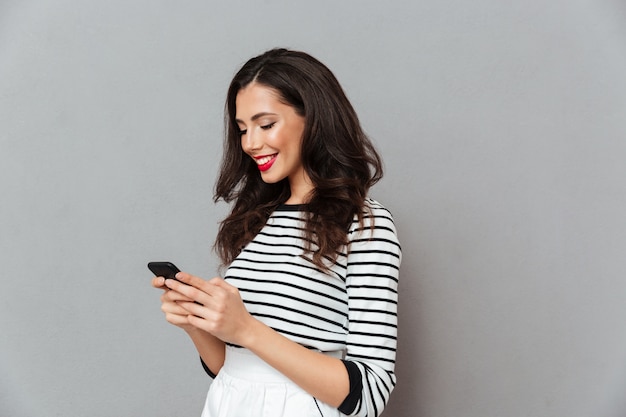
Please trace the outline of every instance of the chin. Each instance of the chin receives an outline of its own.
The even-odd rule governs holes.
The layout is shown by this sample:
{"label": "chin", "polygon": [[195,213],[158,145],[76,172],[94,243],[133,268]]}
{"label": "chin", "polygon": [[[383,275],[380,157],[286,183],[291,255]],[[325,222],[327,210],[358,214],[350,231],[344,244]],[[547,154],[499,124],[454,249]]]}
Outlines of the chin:
{"label": "chin", "polygon": [[279,178],[275,176],[269,175],[265,175],[261,174],[261,177],[262,181],[268,184],[274,184],[279,182],[284,178]]}

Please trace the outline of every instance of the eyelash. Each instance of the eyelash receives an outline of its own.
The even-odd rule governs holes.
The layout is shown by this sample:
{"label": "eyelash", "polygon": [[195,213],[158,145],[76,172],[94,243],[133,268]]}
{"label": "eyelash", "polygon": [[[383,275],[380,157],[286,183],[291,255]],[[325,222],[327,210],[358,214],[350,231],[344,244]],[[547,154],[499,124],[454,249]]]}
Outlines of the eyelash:
{"label": "eyelash", "polygon": [[[267,125],[259,126],[264,130],[268,130],[272,128],[275,124],[277,122],[273,122]],[[247,129],[243,130],[239,130],[239,133],[238,131],[239,136],[242,136],[247,133]]]}

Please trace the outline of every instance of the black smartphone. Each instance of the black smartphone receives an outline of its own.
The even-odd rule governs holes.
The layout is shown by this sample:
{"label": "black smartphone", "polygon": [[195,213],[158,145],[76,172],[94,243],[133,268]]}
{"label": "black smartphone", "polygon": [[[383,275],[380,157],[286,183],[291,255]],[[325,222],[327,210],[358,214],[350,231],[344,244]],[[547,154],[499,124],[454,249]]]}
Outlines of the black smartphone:
{"label": "black smartphone", "polygon": [[147,266],[153,272],[155,276],[162,276],[166,279],[176,279],[175,276],[180,271],[173,263],[165,261],[149,262]]}

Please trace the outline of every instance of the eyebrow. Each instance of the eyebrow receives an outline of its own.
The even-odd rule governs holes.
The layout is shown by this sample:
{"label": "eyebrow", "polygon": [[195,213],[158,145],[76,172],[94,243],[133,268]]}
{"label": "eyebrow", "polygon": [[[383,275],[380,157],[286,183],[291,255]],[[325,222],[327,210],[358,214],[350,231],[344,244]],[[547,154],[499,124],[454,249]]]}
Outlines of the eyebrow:
{"label": "eyebrow", "polygon": [[[261,112],[256,114],[251,117],[251,121],[255,121],[260,118],[267,116],[274,116],[278,115],[276,113],[268,112]],[[240,123],[246,123],[242,120],[237,118],[236,117],[235,122]]]}

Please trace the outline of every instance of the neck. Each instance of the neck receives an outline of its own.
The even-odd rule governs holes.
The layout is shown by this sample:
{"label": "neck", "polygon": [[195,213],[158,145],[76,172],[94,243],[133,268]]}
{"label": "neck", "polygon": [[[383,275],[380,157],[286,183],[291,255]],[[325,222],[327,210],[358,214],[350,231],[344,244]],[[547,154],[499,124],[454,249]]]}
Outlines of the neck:
{"label": "neck", "polygon": [[305,204],[309,201],[311,192],[313,191],[314,187],[308,176],[304,175],[304,177],[297,180],[298,181],[290,179],[290,192],[291,194],[289,198],[284,204]]}

